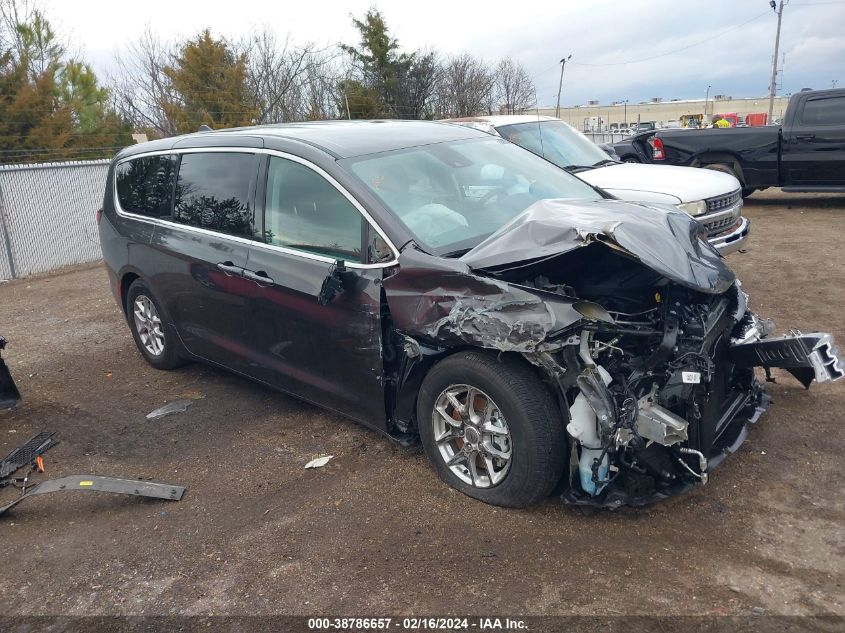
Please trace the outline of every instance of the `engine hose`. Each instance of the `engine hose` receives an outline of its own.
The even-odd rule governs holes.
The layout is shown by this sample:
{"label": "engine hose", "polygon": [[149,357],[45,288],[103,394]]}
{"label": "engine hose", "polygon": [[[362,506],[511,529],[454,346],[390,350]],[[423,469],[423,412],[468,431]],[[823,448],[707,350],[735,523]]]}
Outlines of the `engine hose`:
{"label": "engine hose", "polygon": [[680,463],[694,475],[700,479],[702,484],[706,484],[708,480],[707,467],[707,458],[699,451],[694,449],[683,447],[678,447],[678,451],[683,454],[693,455],[697,456],[699,461],[700,473],[695,473],[681,458],[677,458]]}

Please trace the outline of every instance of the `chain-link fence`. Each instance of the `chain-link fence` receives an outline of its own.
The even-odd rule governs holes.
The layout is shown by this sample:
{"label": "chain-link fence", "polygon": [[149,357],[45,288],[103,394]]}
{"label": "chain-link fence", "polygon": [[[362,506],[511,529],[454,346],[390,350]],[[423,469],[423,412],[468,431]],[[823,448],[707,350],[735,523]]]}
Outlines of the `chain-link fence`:
{"label": "chain-link fence", "polygon": [[101,255],[94,212],[102,206],[109,160],[98,160],[24,165],[12,165],[0,166],[0,279],[12,279],[69,265],[99,260]]}
{"label": "chain-link fence", "polygon": [[618,142],[630,137],[631,133],[613,132],[583,132],[587,137],[595,143],[599,145],[604,144],[610,144]]}

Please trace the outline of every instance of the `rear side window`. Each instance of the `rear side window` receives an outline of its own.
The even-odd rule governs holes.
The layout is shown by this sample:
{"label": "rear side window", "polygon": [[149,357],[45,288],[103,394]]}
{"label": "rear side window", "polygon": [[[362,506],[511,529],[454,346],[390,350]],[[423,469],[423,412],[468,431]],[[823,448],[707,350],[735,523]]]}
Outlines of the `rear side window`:
{"label": "rear side window", "polygon": [[125,211],[150,217],[163,217],[170,216],[176,158],[170,155],[158,155],[138,158],[126,161],[116,167],[115,174],[117,194],[120,207]]}
{"label": "rear side window", "polygon": [[180,223],[237,236],[254,238],[254,195],[258,171],[258,157],[254,154],[222,152],[206,153],[185,153],[181,157],[176,186],[173,219]]}
{"label": "rear side window", "polygon": [[353,262],[361,262],[362,231],[363,217],[355,206],[321,175],[309,168],[296,162],[271,156],[268,170],[265,212],[265,242]]}
{"label": "rear side window", "polygon": [[801,119],[803,124],[816,125],[845,125],[845,97],[839,96],[835,97],[831,97],[812,99],[808,100],[805,104]]}

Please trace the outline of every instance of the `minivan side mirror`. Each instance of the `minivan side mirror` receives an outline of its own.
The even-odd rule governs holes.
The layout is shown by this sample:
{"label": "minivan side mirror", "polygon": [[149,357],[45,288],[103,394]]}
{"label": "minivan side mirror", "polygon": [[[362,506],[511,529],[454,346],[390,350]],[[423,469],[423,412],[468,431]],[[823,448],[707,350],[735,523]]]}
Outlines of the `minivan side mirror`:
{"label": "minivan side mirror", "polygon": [[344,278],[348,270],[345,265],[345,261],[339,258],[330,268],[328,274],[322,283],[318,298],[319,304],[324,306],[330,303],[335,297],[338,294],[344,290]]}

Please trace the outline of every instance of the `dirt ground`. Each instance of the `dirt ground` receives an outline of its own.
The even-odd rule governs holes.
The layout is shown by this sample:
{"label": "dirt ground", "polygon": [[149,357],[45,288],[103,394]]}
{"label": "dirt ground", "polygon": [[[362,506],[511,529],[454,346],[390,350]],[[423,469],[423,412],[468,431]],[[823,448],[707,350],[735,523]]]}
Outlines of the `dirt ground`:
{"label": "dirt ground", "polygon": [[[48,474],[94,473],[179,483],[189,490],[180,503],[98,494],[59,494],[30,499],[0,520],[0,615],[203,614],[645,614],[845,614],[845,497],[843,491],[845,384],[815,385],[809,392],[783,371],[769,390],[775,402],[740,450],[715,472],[710,483],[682,497],[644,509],[586,513],[551,499],[529,510],[509,510],[483,505],[449,489],[437,479],[421,452],[406,449],[347,420],[226,373],[199,365],[162,373],[142,362],[112,297],[100,265],[0,285],[0,332],[11,341],[5,355],[25,400],[17,410],[0,414],[0,455],[43,428],[59,432],[62,443],[47,455]],[[775,320],[779,330],[831,331],[845,348],[845,197],[773,193],[757,192],[746,204],[753,234],[746,252],[729,256],[756,311]],[[187,412],[148,422],[147,412],[182,397],[194,400]],[[319,452],[335,456],[322,470],[304,470],[304,464]]]}

